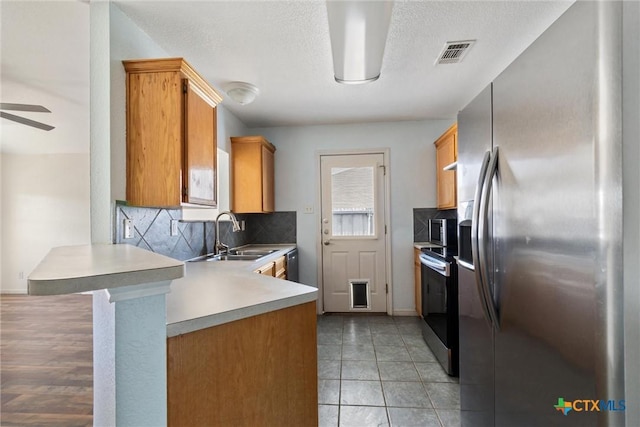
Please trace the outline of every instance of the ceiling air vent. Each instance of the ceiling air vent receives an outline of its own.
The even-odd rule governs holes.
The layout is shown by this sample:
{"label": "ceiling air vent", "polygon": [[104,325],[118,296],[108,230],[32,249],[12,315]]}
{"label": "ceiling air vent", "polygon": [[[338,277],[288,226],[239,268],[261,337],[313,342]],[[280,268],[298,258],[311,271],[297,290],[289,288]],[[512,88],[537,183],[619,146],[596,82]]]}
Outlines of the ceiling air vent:
{"label": "ceiling air vent", "polygon": [[448,64],[457,63],[461,61],[464,57],[470,48],[475,42],[475,40],[467,40],[461,41],[447,42],[438,58],[436,64]]}

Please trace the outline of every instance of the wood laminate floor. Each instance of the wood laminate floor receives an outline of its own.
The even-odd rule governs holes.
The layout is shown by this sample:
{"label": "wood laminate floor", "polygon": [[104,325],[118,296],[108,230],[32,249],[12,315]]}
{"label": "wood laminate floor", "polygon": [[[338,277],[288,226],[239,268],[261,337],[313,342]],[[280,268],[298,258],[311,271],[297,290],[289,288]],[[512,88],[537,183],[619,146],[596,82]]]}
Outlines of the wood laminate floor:
{"label": "wood laminate floor", "polygon": [[91,426],[93,417],[92,295],[72,295],[39,297],[20,295],[0,295],[0,425],[4,427],[15,426]]}

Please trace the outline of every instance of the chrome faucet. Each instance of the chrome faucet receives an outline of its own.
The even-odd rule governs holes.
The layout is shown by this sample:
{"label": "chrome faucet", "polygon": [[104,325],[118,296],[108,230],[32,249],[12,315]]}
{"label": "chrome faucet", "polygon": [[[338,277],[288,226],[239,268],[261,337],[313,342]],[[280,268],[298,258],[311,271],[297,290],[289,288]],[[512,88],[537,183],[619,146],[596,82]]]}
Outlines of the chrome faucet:
{"label": "chrome faucet", "polygon": [[237,219],[233,213],[229,211],[223,211],[218,214],[215,220],[215,229],[216,233],[214,253],[217,254],[221,253],[223,249],[226,254],[230,248],[220,241],[219,218],[225,214],[229,216],[233,224],[233,228],[232,231],[235,232],[240,231],[241,227]]}

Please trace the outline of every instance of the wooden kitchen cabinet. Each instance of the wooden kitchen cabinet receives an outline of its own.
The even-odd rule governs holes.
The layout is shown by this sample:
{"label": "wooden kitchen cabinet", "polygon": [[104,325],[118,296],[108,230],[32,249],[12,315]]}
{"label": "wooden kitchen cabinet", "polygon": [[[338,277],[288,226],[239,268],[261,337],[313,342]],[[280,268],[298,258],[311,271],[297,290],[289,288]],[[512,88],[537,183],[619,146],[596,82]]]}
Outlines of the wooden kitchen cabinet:
{"label": "wooden kitchen cabinet", "polygon": [[415,303],[416,311],[419,317],[422,317],[422,301],[421,278],[421,265],[419,256],[421,252],[418,248],[414,248],[414,276],[415,298]]}
{"label": "wooden kitchen cabinet", "polygon": [[245,136],[241,137],[231,137],[232,197],[232,211],[236,213],[267,213],[274,212],[275,207],[274,200],[274,157],[275,147],[262,136]]}
{"label": "wooden kitchen cabinet", "polygon": [[444,167],[452,164],[457,161],[457,124],[453,124],[440,138],[434,142],[436,150],[436,174],[437,196],[437,209],[453,209],[457,207],[457,195],[456,170],[443,170]]}
{"label": "wooden kitchen cabinet", "polygon": [[175,207],[184,203],[211,206],[217,206],[217,144],[216,107],[223,99],[183,58],[169,58],[167,59],[129,60],[122,61],[126,72],[126,127],[127,153],[126,192],[127,202],[134,206]]}
{"label": "wooden kitchen cabinet", "polygon": [[184,426],[302,426],[307,427],[318,426],[318,406],[316,304],[314,301],[168,338],[167,345],[167,425],[171,427]]}
{"label": "wooden kitchen cabinet", "polygon": [[286,267],[285,256],[283,256],[275,260],[274,273],[275,277],[279,279],[287,279],[287,274]]}
{"label": "wooden kitchen cabinet", "polygon": [[282,256],[277,259],[266,264],[253,271],[260,274],[271,276],[280,279],[287,279],[286,261],[285,263],[286,257]]}
{"label": "wooden kitchen cabinet", "polygon": [[272,261],[255,270],[254,272],[257,273],[268,276],[275,277],[276,270],[275,269],[275,262]]}

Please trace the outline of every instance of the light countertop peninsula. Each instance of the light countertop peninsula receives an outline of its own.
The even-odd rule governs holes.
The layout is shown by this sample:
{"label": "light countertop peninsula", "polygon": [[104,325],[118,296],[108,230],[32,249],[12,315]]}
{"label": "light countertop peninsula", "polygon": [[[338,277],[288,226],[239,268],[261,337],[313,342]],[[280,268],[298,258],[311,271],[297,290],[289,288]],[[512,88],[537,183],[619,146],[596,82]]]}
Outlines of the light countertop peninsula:
{"label": "light countertop peninsula", "polygon": [[279,244],[281,245],[262,245],[263,248],[277,249],[277,251],[256,261],[212,261],[186,262],[186,276],[171,283],[171,291],[167,296],[167,336],[171,337],[246,318],[317,300],[317,288],[301,284],[254,273],[255,269],[282,256],[293,249],[295,245]]}
{"label": "light countertop peninsula", "polygon": [[255,269],[282,256],[293,249],[296,245],[263,245],[262,248],[277,249],[273,253],[254,261],[219,261],[183,262],[126,244],[96,244],[88,245],[58,247],[51,250],[28,278],[29,295],[57,295],[84,292],[172,280],[166,299],[167,336],[170,337],[317,300],[317,288],[301,284],[254,273]]}
{"label": "light countertop peninsula", "polygon": [[59,295],[93,291],[103,289],[112,289],[141,284],[173,280],[184,276],[184,262],[129,245],[97,244],[66,246],[53,248],[28,277],[28,294],[33,295]]}

